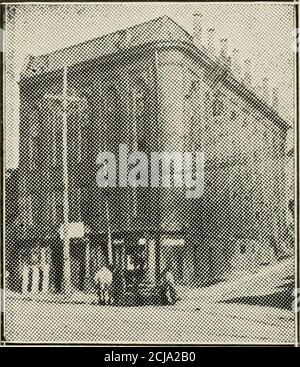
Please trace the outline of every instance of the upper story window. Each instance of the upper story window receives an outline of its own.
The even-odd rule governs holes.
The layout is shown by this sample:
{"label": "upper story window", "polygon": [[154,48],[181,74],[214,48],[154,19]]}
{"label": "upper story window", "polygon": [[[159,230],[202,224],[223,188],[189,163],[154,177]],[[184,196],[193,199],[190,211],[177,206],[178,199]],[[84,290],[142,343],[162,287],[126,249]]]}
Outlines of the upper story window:
{"label": "upper story window", "polygon": [[230,116],[231,120],[236,120],[237,118],[237,114],[235,110],[232,110]]}
{"label": "upper story window", "polygon": [[[146,107],[147,90],[145,82],[142,80],[137,80],[132,87],[131,91],[132,99],[132,134],[133,150],[142,152],[147,153],[147,149],[145,129]],[[143,199],[140,194],[138,188],[133,188],[132,197],[132,208],[134,217],[138,216],[138,212],[139,206]]]}
{"label": "upper story window", "polygon": [[[85,98],[77,94],[72,88],[68,94],[67,100],[68,100],[67,116],[68,142],[68,149],[72,154],[72,159],[74,159],[78,162],[80,162],[82,157],[82,129],[83,121],[86,117],[87,109],[87,102]],[[51,129],[51,162],[53,166],[61,164],[63,145],[62,147],[63,125],[63,114],[62,101],[59,97],[58,99],[49,99],[47,107],[48,107],[48,111],[47,111]]]}
{"label": "upper story window", "polygon": [[132,111],[133,123],[132,128],[133,142],[134,150],[145,151],[146,149],[146,145],[145,128],[146,106],[147,90],[146,85],[143,80],[137,80],[132,88]]}
{"label": "upper story window", "polygon": [[77,125],[77,132],[76,130],[77,136],[77,161],[80,162],[82,158],[82,128],[81,119],[79,119]]}
{"label": "upper story window", "polygon": [[19,208],[21,223],[22,227],[25,228],[33,225],[33,211],[32,198],[32,194],[29,194],[25,195],[21,195],[18,200],[18,204]]}
{"label": "upper story window", "polygon": [[103,107],[104,117],[102,121],[103,123],[104,134],[105,138],[106,150],[115,151],[117,145],[120,141],[120,134],[121,128],[120,124],[124,123],[121,113],[121,103],[119,94],[117,89],[114,85],[110,85],[105,88],[103,102]]}
{"label": "upper story window", "polygon": [[70,144],[70,149],[76,161],[80,162],[82,158],[82,135],[83,127],[85,124],[88,112],[88,104],[86,98],[75,90],[72,90],[72,94],[71,99],[69,103],[68,114],[68,124]]}
{"label": "upper story window", "polygon": [[219,99],[215,99],[213,102],[212,106],[213,116],[219,116],[223,113],[224,109],[224,103],[223,101]]}
{"label": "upper story window", "polygon": [[59,191],[53,191],[51,194],[51,201],[52,223],[54,224],[58,224],[63,222],[63,192]]}
{"label": "upper story window", "polygon": [[34,225],[33,224],[33,196],[30,194],[29,194],[26,199],[27,199],[27,210],[28,220],[27,224],[30,226]]}
{"label": "upper story window", "polygon": [[106,113],[112,117],[118,112],[119,102],[119,95],[117,89],[113,86],[109,86],[109,87],[107,90],[106,97],[105,102],[106,100],[105,108],[106,106]]}
{"label": "upper story window", "polygon": [[51,127],[52,137],[51,136],[52,146],[52,152],[51,157],[52,165],[55,166],[60,163],[59,162],[60,156],[61,158],[60,146],[62,142],[62,110],[60,104],[60,102],[52,102],[49,107],[49,115]]}
{"label": "upper story window", "polygon": [[212,108],[212,112],[213,116],[219,116],[223,113],[225,112],[225,101],[226,95],[219,90],[217,90],[213,93]]}
{"label": "upper story window", "polygon": [[34,108],[30,115],[30,124],[28,138],[28,162],[29,170],[31,171],[35,169],[38,158],[39,150],[39,144],[38,137],[39,139],[40,119],[40,112],[37,107],[34,107]]}
{"label": "upper story window", "polygon": [[69,206],[70,204],[69,215],[69,220],[76,222],[82,221],[81,220],[81,188],[79,187],[73,182],[70,186],[72,187],[72,194],[71,196]]}

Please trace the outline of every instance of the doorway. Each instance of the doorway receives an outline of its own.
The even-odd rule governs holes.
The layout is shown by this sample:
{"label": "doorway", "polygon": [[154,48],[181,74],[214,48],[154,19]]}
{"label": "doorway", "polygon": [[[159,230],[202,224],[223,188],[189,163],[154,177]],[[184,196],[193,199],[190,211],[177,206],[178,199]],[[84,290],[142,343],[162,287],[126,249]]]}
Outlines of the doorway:
{"label": "doorway", "polygon": [[162,240],[161,252],[160,263],[160,270],[161,274],[166,268],[171,268],[174,278],[176,285],[184,285],[184,267],[185,251],[184,240],[180,239],[167,238]]}
{"label": "doorway", "polygon": [[71,281],[72,285],[75,290],[82,291],[84,290],[85,274],[86,261],[85,260],[86,253],[84,244],[82,242],[75,240],[71,240],[70,245],[71,270]]}
{"label": "doorway", "polygon": [[156,280],[157,256],[156,251],[155,240],[148,239],[140,237],[134,237],[120,240],[115,240],[113,244],[113,263],[116,270],[121,274],[124,279],[126,289],[131,287],[135,284],[141,286],[145,286],[149,284],[154,284]]}

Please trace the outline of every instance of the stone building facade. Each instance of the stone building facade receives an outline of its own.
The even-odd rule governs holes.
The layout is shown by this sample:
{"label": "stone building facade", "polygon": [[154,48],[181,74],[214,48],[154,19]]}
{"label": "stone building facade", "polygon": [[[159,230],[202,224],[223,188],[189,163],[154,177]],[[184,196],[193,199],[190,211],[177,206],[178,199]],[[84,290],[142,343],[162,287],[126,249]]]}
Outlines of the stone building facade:
{"label": "stone building facade", "polygon": [[[62,122],[63,69],[67,67],[68,97],[68,178],[69,222],[84,223],[84,235],[70,240],[69,250],[72,288],[79,290],[89,290],[95,270],[108,262],[108,236],[111,235],[113,262],[125,274],[138,258],[143,269],[141,283],[155,284],[161,272],[168,264],[172,264],[177,284],[199,286],[217,281],[234,269],[260,266],[279,256],[286,231],[284,185],[284,148],[287,125],[272,108],[255,95],[246,83],[233,77],[228,56],[213,57],[208,50],[195,45],[191,36],[169,18],[163,17],[140,25],[39,57],[31,57],[20,81],[21,104],[19,186],[19,206],[22,224],[16,232],[15,241],[19,254],[20,277],[23,291],[49,292],[62,290],[64,275],[64,252],[59,230],[63,221],[64,201],[63,197]],[[204,195],[198,199],[187,199],[185,188],[118,188],[102,189],[96,186],[96,158],[99,151],[108,150],[116,154],[121,143],[127,143],[132,151],[138,150],[148,153],[155,151],[203,151],[205,155],[205,182]]]}

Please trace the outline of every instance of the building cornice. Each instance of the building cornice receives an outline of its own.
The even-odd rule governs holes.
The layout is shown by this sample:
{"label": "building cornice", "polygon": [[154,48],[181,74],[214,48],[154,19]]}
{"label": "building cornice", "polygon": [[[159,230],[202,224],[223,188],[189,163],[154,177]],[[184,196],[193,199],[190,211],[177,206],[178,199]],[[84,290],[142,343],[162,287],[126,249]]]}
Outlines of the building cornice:
{"label": "building cornice", "polygon": [[72,70],[76,70],[76,68],[96,62],[98,64],[107,64],[111,60],[116,58],[123,59],[134,54],[141,56],[148,52],[155,50],[166,50],[175,49],[185,53],[191,57],[209,72],[209,74],[218,74],[218,81],[222,83],[233,92],[240,97],[247,103],[267,118],[271,120],[282,129],[286,130],[291,127],[277,112],[259,97],[248,87],[240,80],[233,75],[229,68],[217,59],[213,60],[208,54],[204,47],[202,50],[197,47],[189,40],[185,41],[171,40],[158,40],[160,41],[149,42],[126,48],[121,48],[117,50],[112,49],[111,52],[101,53],[101,55],[96,54],[94,58],[84,59],[76,63],[71,63],[66,61],[65,65],[62,59],[51,63],[45,61],[48,57],[53,57],[54,53],[36,57],[33,62],[35,69],[26,72],[22,74],[20,84],[25,84],[35,82],[43,75],[62,70],[62,66],[67,66]]}
{"label": "building cornice", "polygon": [[201,50],[193,44],[186,42],[165,41],[163,42],[157,42],[153,47],[166,50],[175,48],[190,55],[195,61],[200,63],[208,72],[211,71],[218,74],[218,83],[221,82],[233,92],[244,100],[255,109],[269,119],[273,121],[281,128],[286,130],[292,127],[276,112],[276,111],[259,97],[257,96],[255,92],[248,87],[240,80],[235,77],[227,66],[222,64],[218,59],[215,61],[208,55],[205,49]]}

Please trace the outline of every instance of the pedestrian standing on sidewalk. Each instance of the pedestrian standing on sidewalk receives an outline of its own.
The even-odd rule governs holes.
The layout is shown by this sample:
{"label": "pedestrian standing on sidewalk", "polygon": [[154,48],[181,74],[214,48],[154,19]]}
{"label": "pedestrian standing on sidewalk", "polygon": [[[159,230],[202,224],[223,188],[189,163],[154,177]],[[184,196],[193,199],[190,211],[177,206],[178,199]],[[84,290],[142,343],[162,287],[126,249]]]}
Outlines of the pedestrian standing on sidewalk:
{"label": "pedestrian standing on sidewalk", "polygon": [[166,270],[162,273],[161,280],[161,293],[160,291],[161,302],[165,305],[172,305],[176,303],[179,299],[176,292],[175,286],[175,282],[172,267],[170,266],[165,269]]}

